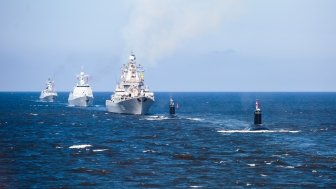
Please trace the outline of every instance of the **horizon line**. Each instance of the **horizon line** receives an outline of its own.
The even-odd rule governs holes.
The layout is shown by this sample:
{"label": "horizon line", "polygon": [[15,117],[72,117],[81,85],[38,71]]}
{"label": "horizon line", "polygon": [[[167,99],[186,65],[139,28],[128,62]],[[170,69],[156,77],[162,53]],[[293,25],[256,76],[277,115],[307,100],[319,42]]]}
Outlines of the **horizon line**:
{"label": "horizon line", "polygon": [[[152,92],[165,93],[336,93],[336,91],[154,91]],[[13,91],[5,91],[0,90],[0,93],[19,93],[30,92],[34,93],[36,92],[40,93],[42,91],[28,91],[30,90],[24,91],[19,91],[21,90]],[[101,93],[105,92],[114,93],[114,91],[105,91],[100,90],[92,92],[94,93],[96,92]],[[61,93],[67,93],[72,91],[55,91]]]}

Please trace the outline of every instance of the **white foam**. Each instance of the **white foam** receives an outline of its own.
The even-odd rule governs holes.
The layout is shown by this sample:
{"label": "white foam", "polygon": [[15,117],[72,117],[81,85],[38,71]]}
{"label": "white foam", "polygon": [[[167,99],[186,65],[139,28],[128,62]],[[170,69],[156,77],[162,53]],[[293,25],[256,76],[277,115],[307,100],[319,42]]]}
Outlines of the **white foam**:
{"label": "white foam", "polygon": [[301,131],[285,130],[219,130],[216,132],[225,133],[297,133]]}
{"label": "white foam", "polygon": [[73,149],[80,149],[90,147],[92,147],[92,145],[88,144],[83,144],[81,145],[73,145],[68,148]]}
{"label": "white foam", "polygon": [[192,185],[192,186],[189,187],[191,188],[202,188],[203,186]]}
{"label": "white foam", "polygon": [[151,150],[143,150],[143,153],[155,153],[157,151]]}
{"label": "white foam", "polygon": [[259,175],[263,177],[265,177],[269,175],[261,174]]}
{"label": "white foam", "polygon": [[249,165],[251,167],[255,167],[257,165],[255,164],[246,164]]}
{"label": "white foam", "polygon": [[157,121],[169,119],[169,117],[163,116],[147,116],[147,117],[143,119],[147,120],[152,121]]}
{"label": "white foam", "polygon": [[276,166],[278,167],[292,169],[296,167],[292,166],[286,166],[278,165],[280,166]]}
{"label": "white foam", "polygon": [[30,115],[37,116],[39,114],[34,113],[30,113]]}
{"label": "white foam", "polygon": [[203,121],[205,119],[197,118],[186,118],[186,119],[194,121]]}
{"label": "white foam", "polygon": [[108,150],[109,149],[95,149],[91,151],[95,152],[100,152]]}

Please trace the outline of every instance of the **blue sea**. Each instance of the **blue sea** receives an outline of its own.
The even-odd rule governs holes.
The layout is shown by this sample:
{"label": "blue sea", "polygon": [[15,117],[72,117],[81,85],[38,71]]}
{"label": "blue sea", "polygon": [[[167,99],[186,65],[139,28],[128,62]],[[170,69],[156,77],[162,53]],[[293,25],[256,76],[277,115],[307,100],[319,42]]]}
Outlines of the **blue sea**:
{"label": "blue sea", "polygon": [[[163,93],[155,93],[156,102],[150,110],[149,115],[142,116],[113,114],[105,111],[105,100],[110,98],[111,93],[94,93],[94,106],[85,108],[67,106],[68,93],[60,93],[56,102],[39,102],[39,92],[1,92],[0,97],[0,188],[319,188],[336,188],[336,93]],[[248,129],[252,126],[256,99],[260,100],[263,117],[263,126],[270,130],[256,131]],[[178,105],[176,117],[170,117],[168,105],[170,95]]]}

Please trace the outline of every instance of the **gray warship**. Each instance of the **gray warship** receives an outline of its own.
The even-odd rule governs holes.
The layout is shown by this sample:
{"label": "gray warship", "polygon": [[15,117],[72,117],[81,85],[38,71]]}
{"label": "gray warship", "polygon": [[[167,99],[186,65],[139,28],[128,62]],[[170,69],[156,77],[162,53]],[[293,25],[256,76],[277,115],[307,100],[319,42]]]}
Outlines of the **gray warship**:
{"label": "gray warship", "polygon": [[46,87],[43,91],[42,89],[39,99],[42,101],[45,101],[52,102],[56,99],[57,95],[57,93],[54,88],[54,82],[49,78],[46,83]]}
{"label": "gray warship", "polygon": [[84,74],[84,72],[81,72],[80,75],[76,76],[79,81],[70,93],[68,98],[68,102],[70,106],[89,106],[93,104],[93,94],[91,86],[88,83],[88,78],[89,76]]}
{"label": "gray warship", "polygon": [[114,94],[111,95],[111,99],[106,101],[106,107],[108,112],[118,113],[125,114],[129,114],[142,115],[147,114],[151,106],[154,102],[154,93],[150,91],[148,87],[144,85],[144,71],[142,66],[136,64],[136,58],[134,54],[130,54],[128,64],[123,66],[121,72],[121,80],[117,85]]}

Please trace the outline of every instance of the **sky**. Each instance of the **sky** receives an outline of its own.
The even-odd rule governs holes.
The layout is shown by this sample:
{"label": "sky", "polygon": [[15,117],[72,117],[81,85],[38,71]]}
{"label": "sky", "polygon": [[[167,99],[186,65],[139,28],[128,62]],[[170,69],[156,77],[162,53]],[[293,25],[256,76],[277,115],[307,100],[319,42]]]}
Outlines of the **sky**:
{"label": "sky", "polygon": [[50,77],[55,80],[55,86],[58,91],[71,91],[76,82],[76,76],[81,70],[90,75],[90,83],[94,91],[112,92],[120,78],[120,67],[127,62],[130,53],[134,52],[137,57],[137,62],[145,67],[145,83],[152,91],[181,92],[193,91],[234,92],[313,92],[336,91],[336,1],[332,0],[180,0],[124,0],[120,1],[100,0],[0,0],[0,91],[41,91],[45,86],[45,81]]}

